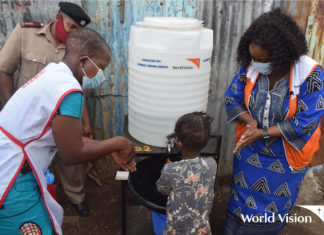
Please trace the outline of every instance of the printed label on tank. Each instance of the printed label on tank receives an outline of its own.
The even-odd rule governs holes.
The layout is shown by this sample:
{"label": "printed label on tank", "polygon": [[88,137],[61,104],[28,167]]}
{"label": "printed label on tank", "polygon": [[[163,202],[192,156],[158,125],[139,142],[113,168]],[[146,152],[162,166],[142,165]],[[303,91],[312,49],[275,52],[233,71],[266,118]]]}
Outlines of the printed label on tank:
{"label": "printed label on tank", "polygon": [[191,70],[195,68],[192,66],[173,66],[173,68],[172,66],[173,70]]}
{"label": "printed label on tank", "polygon": [[205,70],[205,69],[210,67],[211,59],[210,57],[200,58],[188,58],[184,57],[180,58],[174,58],[163,59],[159,58],[159,59],[147,57],[143,58],[144,57],[140,57],[136,58],[137,62],[136,66],[149,69],[156,69],[171,70],[175,71],[188,70],[198,70],[202,69]]}
{"label": "printed label on tank", "polygon": [[142,58],[140,63],[137,63],[137,65],[141,67],[154,68],[164,69],[168,69],[169,67],[170,66],[161,64],[162,62],[162,61],[158,59]]}

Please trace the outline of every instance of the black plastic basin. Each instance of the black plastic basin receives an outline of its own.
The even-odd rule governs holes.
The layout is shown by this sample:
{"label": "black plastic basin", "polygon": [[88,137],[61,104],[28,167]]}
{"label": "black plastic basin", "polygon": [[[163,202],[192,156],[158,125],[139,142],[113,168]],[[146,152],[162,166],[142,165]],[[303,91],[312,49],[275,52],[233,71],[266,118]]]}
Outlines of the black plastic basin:
{"label": "black plastic basin", "polygon": [[165,213],[165,209],[167,201],[167,195],[163,195],[159,193],[156,186],[156,182],[159,178],[161,174],[161,171],[166,161],[167,157],[149,157],[137,163],[137,171],[129,174],[128,185],[130,189],[134,194],[141,204],[154,211],[161,213]]}

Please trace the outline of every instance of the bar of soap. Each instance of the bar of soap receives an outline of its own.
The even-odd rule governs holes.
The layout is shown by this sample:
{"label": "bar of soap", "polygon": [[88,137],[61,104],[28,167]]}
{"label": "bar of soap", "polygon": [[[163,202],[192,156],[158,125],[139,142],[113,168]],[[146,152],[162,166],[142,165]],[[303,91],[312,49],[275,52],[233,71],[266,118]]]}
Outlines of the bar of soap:
{"label": "bar of soap", "polygon": [[128,180],[129,175],[129,171],[117,171],[116,173],[115,180]]}

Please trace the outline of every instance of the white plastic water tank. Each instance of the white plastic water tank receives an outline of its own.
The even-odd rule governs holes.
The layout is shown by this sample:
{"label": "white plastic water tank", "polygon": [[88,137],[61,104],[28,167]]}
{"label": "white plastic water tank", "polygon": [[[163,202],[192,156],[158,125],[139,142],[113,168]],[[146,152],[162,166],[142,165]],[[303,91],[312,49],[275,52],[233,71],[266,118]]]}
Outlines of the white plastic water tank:
{"label": "white plastic water tank", "polygon": [[166,147],[166,136],[172,133],[177,119],[182,115],[189,112],[198,111],[207,111],[207,107],[209,86],[211,65],[211,57],[213,46],[213,31],[202,27],[202,22],[196,19],[176,17],[146,17],[143,22],[137,22],[137,25],[131,27],[129,43],[128,74],[129,72],[128,99],[128,129],[130,134],[137,140],[146,144],[161,147]]}

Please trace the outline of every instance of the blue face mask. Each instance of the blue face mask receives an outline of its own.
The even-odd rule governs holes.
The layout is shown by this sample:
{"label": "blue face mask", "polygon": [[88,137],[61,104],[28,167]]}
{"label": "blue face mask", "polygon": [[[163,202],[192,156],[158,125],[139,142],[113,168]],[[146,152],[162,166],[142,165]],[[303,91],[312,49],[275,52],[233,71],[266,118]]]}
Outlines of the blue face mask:
{"label": "blue face mask", "polygon": [[81,68],[84,74],[83,78],[82,87],[84,89],[93,89],[99,87],[101,84],[105,79],[105,77],[102,70],[87,56],[86,56],[89,60],[98,70],[97,74],[94,77],[90,78],[87,75],[83,68]]}
{"label": "blue face mask", "polygon": [[259,72],[265,75],[267,75],[271,74],[272,71],[271,64],[270,62],[265,63],[257,62],[255,62],[252,58],[252,62],[251,63],[254,68]]}

